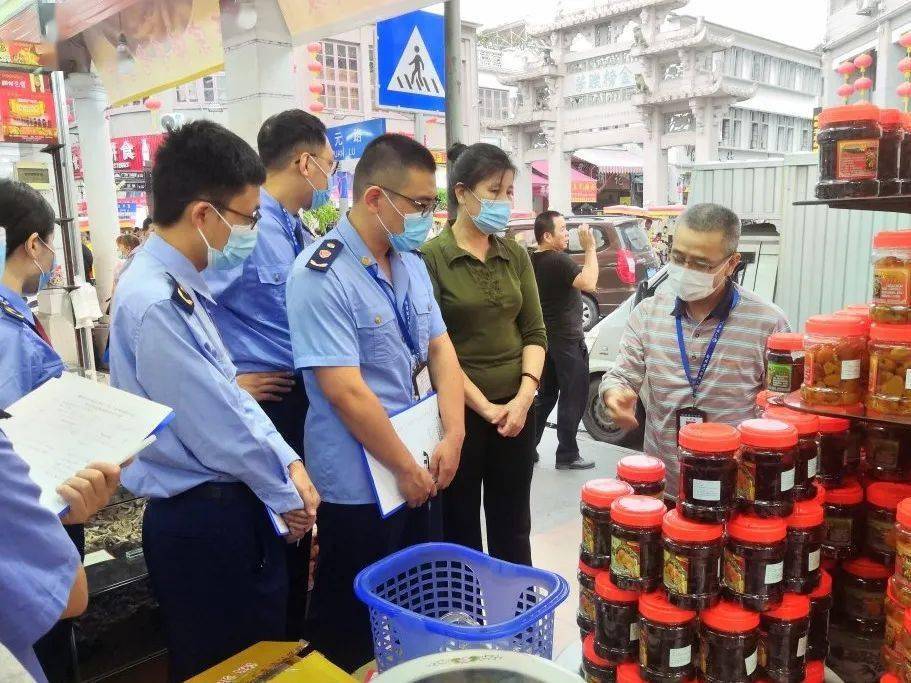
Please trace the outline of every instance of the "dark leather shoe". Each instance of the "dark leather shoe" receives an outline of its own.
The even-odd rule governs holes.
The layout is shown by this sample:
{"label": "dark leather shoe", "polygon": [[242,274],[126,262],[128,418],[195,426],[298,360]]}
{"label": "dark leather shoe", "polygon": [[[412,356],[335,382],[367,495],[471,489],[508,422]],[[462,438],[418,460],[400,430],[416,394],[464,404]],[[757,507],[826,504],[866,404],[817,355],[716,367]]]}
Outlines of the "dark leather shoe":
{"label": "dark leather shoe", "polygon": [[575,460],[564,462],[556,462],[556,470],[584,470],[591,469],[595,467],[594,461],[585,460],[578,456]]}

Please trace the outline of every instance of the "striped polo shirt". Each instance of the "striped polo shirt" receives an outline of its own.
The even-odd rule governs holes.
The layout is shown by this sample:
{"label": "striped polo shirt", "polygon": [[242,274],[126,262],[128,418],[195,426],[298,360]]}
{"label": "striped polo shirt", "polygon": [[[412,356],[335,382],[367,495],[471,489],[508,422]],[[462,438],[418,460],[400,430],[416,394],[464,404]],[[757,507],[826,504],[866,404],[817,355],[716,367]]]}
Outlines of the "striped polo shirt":
{"label": "striped polo shirt", "polygon": [[[602,394],[612,387],[625,386],[640,394],[646,413],[644,451],[663,459],[667,469],[667,493],[676,496],[679,472],[677,456],[676,410],[694,405],[706,414],[708,421],[737,425],[743,420],[756,417],[755,398],[764,385],[764,356],[767,338],[774,333],[791,329],[782,309],[732,282],[722,300],[703,322],[694,321],[687,315],[685,304],[664,288],[638,305],[631,314],[622,338],[616,365],[605,376],[599,389]],[[676,331],[677,315],[682,318],[682,328],[692,376],[696,376],[719,320],[727,315],[724,328],[694,400],[681,360]],[[740,295],[732,310],[734,288]]]}

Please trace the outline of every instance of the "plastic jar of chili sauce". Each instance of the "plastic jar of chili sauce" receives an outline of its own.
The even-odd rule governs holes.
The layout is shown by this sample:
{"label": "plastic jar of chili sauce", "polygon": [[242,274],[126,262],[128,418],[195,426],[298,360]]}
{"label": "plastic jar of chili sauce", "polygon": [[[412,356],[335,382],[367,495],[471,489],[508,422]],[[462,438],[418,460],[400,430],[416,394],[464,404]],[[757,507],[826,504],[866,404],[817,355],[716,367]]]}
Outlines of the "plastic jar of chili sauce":
{"label": "plastic jar of chili sauce", "polygon": [[800,389],[804,374],[803,335],[798,333],[774,333],[768,337],[765,359],[766,371],[766,390],[778,393],[789,393]]}
{"label": "plastic jar of chili sauce", "polygon": [[801,683],[804,679],[806,671],[806,656],[810,618],[810,605],[808,597],[792,593],[785,593],[780,605],[761,614],[760,627],[759,665],[766,677],[779,683]]}
{"label": "plastic jar of chili sauce", "polygon": [[781,407],[771,406],[762,416],[766,419],[775,419],[792,425],[796,428],[798,433],[797,456],[795,460],[794,488],[793,493],[796,501],[810,500],[816,496],[814,481],[818,469],[819,443],[819,420],[817,416],[811,414],[799,412]]}
{"label": "plastic jar of chili sauce", "polygon": [[595,651],[600,657],[617,662],[635,659],[638,648],[638,602],[639,596],[637,592],[618,588],[611,580],[608,572],[601,572],[595,582],[597,626],[595,640]]}
{"label": "plastic jar of chili sauce", "polygon": [[879,196],[890,196],[899,194],[901,184],[899,163],[900,151],[904,136],[901,113],[898,109],[888,108],[880,110],[879,120],[882,131],[879,148],[877,176],[879,183]]}
{"label": "plastic jar of chili sauce", "polygon": [[911,480],[911,431],[906,427],[901,427],[879,423],[870,422],[865,425],[864,445],[865,443],[864,474],[867,479],[882,481],[900,481]]}
{"label": "plastic jar of chili sauce", "polygon": [[812,316],[805,322],[806,334],[804,342],[805,356],[805,371],[801,394],[803,402],[808,405],[856,406],[861,403],[866,386],[868,366],[866,330],[865,323],[858,318],[829,315]]}
{"label": "plastic jar of chili sauce", "polygon": [[895,579],[898,589],[911,592],[911,500],[905,499],[899,503],[896,512],[896,558],[894,566],[895,572]]}
{"label": "plastic jar of chili sauce", "polygon": [[825,677],[825,665],[823,661],[815,660],[811,661],[808,659],[806,666],[806,675],[803,683],[824,683]]}
{"label": "plastic jar of chili sauce", "polygon": [[675,606],[686,609],[702,609],[718,602],[720,594],[720,566],[724,543],[724,525],[701,523],[685,519],[678,510],[671,510],[665,515],[662,527],[664,546],[663,580],[669,602]]}
{"label": "plastic jar of chili sauce", "polygon": [[821,553],[821,545],[824,533],[824,516],[822,507],[812,501],[796,503],[793,513],[787,519],[787,533],[784,578],[786,590],[802,594],[810,593],[819,584]]}
{"label": "plastic jar of chili sauce", "polygon": [[826,489],[826,496],[823,504],[824,518],[824,535],[822,545],[823,556],[839,560],[852,558],[860,552],[863,536],[863,489],[856,480],[848,480],[840,486]]}
{"label": "plastic jar of chili sauce", "polygon": [[667,510],[663,502],[650,496],[632,495],[616,499],[611,506],[611,559],[610,572],[611,580],[620,588],[627,590],[652,591],[662,583],[662,566],[663,546],[661,536],[661,528],[663,517]]}
{"label": "plastic jar of chili sauce", "polygon": [[694,675],[694,647],[696,643],[696,612],[678,608],[668,602],[663,591],[641,594],[639,601],[639,665],[648,681],[681,681]]}
{"label": "plastic jar of chili sauce", "polygon": [[582,543],[580,549],[580,560],[593,569],[606,569],[610,563],[610,505],[619,497],[633,494],[633,488],[624,482],[609,477],[587,481],[582,487],[580,509],[582,517]]}
{"label": "plastic jar of chili sauce", "polygon": [[580,629],[580,634],[583,639],[590,633],[594,631],[596,626],[596,617],[595,581],[601,570],[592,568],[580,560],[577,578],[579,583],[579,606],[577,612],[577,624]]}
{"label": "plastic jar of chili sauce", "polygon": [[583,660],[582,667],[583,677],[586,683],[614,683],[616,680],[616,664],[598,655],[595,649],[595,635],[591,632],[583,639]]}
{"label": "plastic jar of chili sauce", "polygon": [[907,113],[902,113],[901,117],[903,129],[905,134],[901,144],[899,167],[899,172],[901,181],[900,194],[911,194],[911,116]]}
{"label": "plastic jar of chili sauce", "polygon": [[729,518],[733,511],[738,466],[737,461],[741,440],[739,431],[731,425],[715,423],[693,423],[683,426],[678,436],[679,477],[678,506],[683,516],[689,519],[706,522],[722,522]]}
{"label": "plastic jar of chili sauce", "polygon": [[769,398],[780,395],[774,392],[765,389],[758,392],[756,399],[756,405],[760,413],[768,409],[769,407]]}
{"label": "plastic jar of chili sauce", "polygon": [[[643,677],[643,672],[637,663],[630,662],[619,665],[617,669],[617,683],[645,683],[654,679],[647,679]],[[695,676],[689,679],[684,679],[684,683],[696,683],[697,679]]]}
{"label": "plastic jar of chili sauce", "polygon": [[870,336],[870,372],[866,404],[868,412],[875,414],[904,416],[911,415],[911,324],[878,324],[871,325]]}
{"label": "plastic jar of chili sauce", "polygon": [[897,507],[904,500],[911,497],[911,484],[878,482],[868,485],[865,492],[866,504],[863,551],[866,556],[888,566],[894,566],[896,557],[896,529]]}
{"label": "plastic jar of chili sauce", "polygon": [[827,416],[819,416],[820,449],[817,476],[818,481],[827,486],[836,486],[856,471],[859,454],[857,450],[857,444],[850,432],[850,422],[846,419]]}
{"label": "plastic jar of chili sauce", "polygon": [[722,594],[724,598],[737,603],[748,609],[759,611],[768,609],[780,603],[784,592],[784,560],[786,549],[787,526],[783,519],[773,518],[766,519],[739,513],[727,525],[728,536],[722,560]]}
{"label": "plastic jar of chili sauce", "polygon": [[814,190],[818,199],[834,199],[856,197],[873,197],[879,194],[878,167],[879,151],[882,129],[879,120],[879,108],[874,105],[864,103],[831,107],[823,110],[819,115],[820,132],[817,137],[819,149],[819,181]]}
{"label": "plastic jar of chili sauce", "polygon": [[860,557],[843,563],[836,576],[835,585],[835,601],[836,613],[841,623],[857,634],[880,635],[884,633],[885,619],[885,597],[887,582],[892,573],[890,568],[865,557]]}
{"label": "plastic jar of chili sauce", "polygon": [[807,657],[811,660],[824,660],[828,654],[829,646],[828,635],[831,611],[833,603],[832,592],[832,577],[826,570],[821,570],[819,584],[808,596],[810,603],[810,619],[809,636],[807,650]]}
{"label": "plastic jar of chili sauce", "polygon": [[911,606],[911,595],[907,592],[896,589],[894,577],[890,577],[887,583],[885,606],[885,633],[883,645],[884,659],[890,656],[895,658],[902,634],[905,611]]}
{"label": "plastic jar of chili sauce", "polygon": [[739,426],[742,447],[738,470],[735,496],[738,509],[762,517],[786,517],[791,513],[793,506],[795,475],[795,461],[797,457],[798,430],[793,426],[777,420],[753,419],[742,422]]}
{"label": "plastic jar of chili sauce", "polygon": [[660,459],[646,455],[630,455],[620,459],[617,466],[617,478],[621,481],[628,483],[633,489],[636,495],[649,496],[663,501],[665,488],[665,465]]}
{"label": "plastic jar of chili sauce", "polygon": [[699,666],[703,679],[708,683],[746,683],[754,680],[757,675],[760,618],[758,613],[747,610],[734,603],[722,601],[716,605],[700,613],[699,644]]}
{"label": "plastic jar of chili sauce", "polygon": [[911,323],[911,230],[899,230],[897,231],[882,231],[874,235],[872,256],[873,274],[873,297],[870,313],[873,323]]}

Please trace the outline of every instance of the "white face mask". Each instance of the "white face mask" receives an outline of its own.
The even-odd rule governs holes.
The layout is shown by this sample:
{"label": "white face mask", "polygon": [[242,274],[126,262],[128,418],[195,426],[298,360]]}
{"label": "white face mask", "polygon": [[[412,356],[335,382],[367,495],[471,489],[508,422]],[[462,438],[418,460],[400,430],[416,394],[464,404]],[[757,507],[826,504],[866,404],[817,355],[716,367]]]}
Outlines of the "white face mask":
{"label": "white face mask", "polygon": [[719,286],[715,281],[718,271],[708,273],[694,270],[670,262],[667,273],[669,286],[680,300],[689,302],[702,300],[712,295]]}

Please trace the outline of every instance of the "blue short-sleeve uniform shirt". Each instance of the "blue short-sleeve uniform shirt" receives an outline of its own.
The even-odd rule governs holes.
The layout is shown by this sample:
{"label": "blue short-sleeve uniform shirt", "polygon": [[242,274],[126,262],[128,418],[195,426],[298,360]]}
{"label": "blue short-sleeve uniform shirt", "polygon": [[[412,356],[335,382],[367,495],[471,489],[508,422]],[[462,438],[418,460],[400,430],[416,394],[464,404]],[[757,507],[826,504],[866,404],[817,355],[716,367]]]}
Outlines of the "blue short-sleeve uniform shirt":
{"label": "blue short-sleeve uniform shirt", "polygon": [[[313,369],[321,367],[359,367],[365,381],[391,416],[414,404],[413,372],[417,363],[426,362],[429,342],[446,331],[425,265],[419,254],[390,252],[392,280],[388,280],[347,217],[321,241],[309,246],[297,259],[288,281],[287,301],[295,368],[301,370],[310,402],[305,431],[306,467],[323,500],[340,504],[365,504],[377,502],[368,476],[362,448],[342,422],[317,383]],[[419,356],[415,358],[401,331],[391,300],[401,312]],[[327,266],[314,268],[312,264],[328,261]]]}

